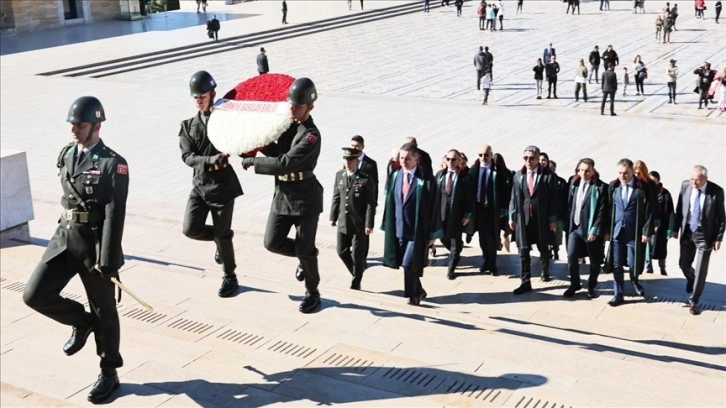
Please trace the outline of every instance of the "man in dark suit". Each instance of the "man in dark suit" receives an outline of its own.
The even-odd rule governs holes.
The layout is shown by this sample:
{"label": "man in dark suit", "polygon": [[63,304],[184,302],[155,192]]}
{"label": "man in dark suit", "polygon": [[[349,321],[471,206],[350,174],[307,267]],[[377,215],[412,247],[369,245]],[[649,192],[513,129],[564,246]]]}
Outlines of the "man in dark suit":
{"label": "man in dark suit", "polygon": [[542,61],[546,64],[550,62],[552,56],[556,56],[556,52],[554,47],[553,49],[553,44],[549,43],[547,48],[544,48]]}
{"label": "man in dark suit", "polygon": [[256,60],[257,64],[257,69],[260,76],[269,72],[269,65],[268,60],[266,56],[266,52],[264,47],[260,47],[260,55],[259,53]]}
{"label": "man in dark suit", "polygon": [[481,79],[485,73],[485,64],[486,66],[484,50],[483,46],[480,46],[478,52],[475,56],[473,62],[477,75],[477,90],[481,89],[480,82],[481,84]]}
{"label": "man in dark suit", "polygon": [[610,220],[611,224],[610,234],[611,242],[607,266],[612,269],[614,280],[614,296],[609,302],[609,306],[618,306],[624,303],[624,268],[627,264],[628,250],[634,254],[630,268],[630,277],[637,295],[645,296],[644,288],[639,282],[639,276],[644,268],[646,244],[652,234],[654,221],[652,208],[651,195],[646,188],[633,174],[633,162],[628,159],[621,159],[618,163],[618,178],[610,183],[610,190],[612,207]]}
{"label": "man in dark suit", "polygon": [[356,135],[351,138],[351,147],[359,151],[361,153],[358,157],[358,167],[361,172],[365,173],[372,184],[373,196],[377,204],[379,181],[377,164],[375,160],[374,160],[364,152],[365,145],[363,136]]}
{"label": "man in dark suit", "polygon": [[570,185],[568,196],[567,248],[568,258],[568,269],[570,276],[570,287],[564,292],[563,297],[573,297],[577,290],[582,289],[579,270],[579,259],[584,256],[590,257],[590,272],[587,291],[588,297],[593,298],[597,297],[596,287],[599,274],[604,255],[604,237],[607,232],[607,219],[610,214],[608,190],[608,185],[597,178],[594,161],[588,157],[580,160],[577,166],[577,174]]}
{"label": "man in dark suit", "polygon": [[520,250],[521,266],[521,285],[512,292],[517,295],[532,291],[531,281],[531,264],[530,251],[532,245],[536,245],[540,254],[541,278],[545,282],[550,280],[549,269],[549,263],[551,254],[549,248],[557,222],[557,206],[556,183],[554,176],[548,169],[541,166],[538,161],[540,152],[539,147],[531,145],[524,149],[524,167],[513,176],[513,186],[509,209],[509,225],[516,233],[517,244]]}
{"label": "man in dark suit", "polygon": [[460,153],[453,148],[445,156],[447,167],[439,171],[435,176],[440,197],[440,206],[442,223],[444,230],[444,235],[440,240],[449,252],[447,277],[452,280],[456,278],[455,269],[459,262],[463,244],[462,238],[463,228],[469,223],[471,215],[471,201],[468,196],[466,172],[460,171],[459,163],[461,159]]}
{"label": "man in dark suit", "polygon": [[331,225],[337,228],[337,253],[353,277],[350,289],[359,290],[367,256],[369,236],[373,230],[376,206],[375,199],[373,195],[373,184],[368,175],[361,170],[358,165],[358,158],[362,152],[351,147],[343,147],[344,168],[336,172],[330,216]]}
{"label": "man in dark suit", "polygon": [[407,137],[405,143],[410,143],[414,145],[418,152],[419,164],[422,168],[422,170],[427,178],[433,178],[434,173],[433,170],[433,166],[431,158],[429,154],[418,146],[416,138],[411,136],[412,137]]}
{"label": "man in dark suit", "polygon": [[483,273],[488,271],[494,276],[498,276],[497,259],[497,250],[499,246],[499,238],[500,220],[507,216],[509,197],[505,196],[507,175],[498,173],[494,168],[493,153],[490,145],[485,144],[479,149],[478,159],[471,168],[469,172],[469,199],[472,203],[472,217],[474,224],[469,227],[468,233],[472,234],[477,231],[479,239],[479,245],[482,252],[483,263],[479,270]]}
{"label": "man in dark suit", "polygon": [[[680,256],[679,265],[687,280],[686,292],[691,293],[689,304],[689,312],[694,315],[699,313],[698,302],[705,286],[711,252],[719,250],[721,245],[726,227],[726,219],[724,207],[724,192],[721,187],[708,180],[707,168],[697,164],[693,169],[689,180],[683,182],[675,211],[674,232],[674,238],[678,238],[680,231]],[[696,258],[695,270],[691,265]]]}
{"label": "man in dark suit", "polygon": [[418,305],[427,295],[426,291],[422,288],[420,278],[427,263],[428,248],[435,240],[443,237],[437,185],[433,177],[426,177],[419,164],[418,149],[411,143],[406,143],[400,148],[399,157],[401,168],[393,173],[386,188],[386,199],[382,227],[385,232],[383,265],[397,269],[402,266],[404,270],[404,296],[409,298],[409,304]]}
{"label": "man in dark suit", "polygon": [[601,87],[603,95],[601,106],[601,115],[604,115],[605,104],[609,96],[610,99],[610,112],[611,116],[616,116],[616,113],[614,111],[614,97],[617,91],[618,84],[617,83],[617,77],[614,71],[614,64],[608,64],[606,70],[602,76]]}

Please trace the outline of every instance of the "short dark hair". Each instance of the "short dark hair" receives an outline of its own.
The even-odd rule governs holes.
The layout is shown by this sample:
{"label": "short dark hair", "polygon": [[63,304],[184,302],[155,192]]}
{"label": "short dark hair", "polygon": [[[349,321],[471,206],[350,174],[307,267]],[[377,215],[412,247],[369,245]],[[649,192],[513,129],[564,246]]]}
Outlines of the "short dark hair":
{"label": "short dark hair", "polygon": [[589,158],[583,158],[581,159],[580,159],[576,167],[576,170],[579,169],[580,164],[586,164],[590,166],[594,169],[595,165],[595,163],[593,159]]}
{"label": "short dark hair", "polygon": [[479,47],[480,51],[483,51],[483,46],[481,46]]}
{"label": "short dark hair", "polygon": [[658,179],[659,181],[661,178],[659,172],[655,171],[651,171],[649,174],[649,175]]}
{"label": "short dark hair", "polygon": [[489,48],[487,45],[485,48],[485,51],[488,51],[489,49]]}
{"label": "short dark hair", "polygon": [[261,47],[260,50],[260,52],[265,52],[265,48],[263,47]]}
{"label": "short dark hair", "polygon": [[543,152],[541,152],[537,155],[540,156],[544,156],[549,162],[550,160],[550,159],[547,153]]}
{"label": "short dark hair", "polygon": [[357,135],[356,135],[351,138],[351,141],[354,141],[359,143],[365,145],[363,136]]}
{"label": "short dark hair", "polygon": [[412,143],[405,143],[401,146],[400,150],[410,152],[416,155],[420,154],[419,153],[416,145]]}
{"label": "short dark hair", "polygon": [[634,165],[632,161],[629,159],[625,158],[618,160],[618,166],[622,165],[632,169]]}

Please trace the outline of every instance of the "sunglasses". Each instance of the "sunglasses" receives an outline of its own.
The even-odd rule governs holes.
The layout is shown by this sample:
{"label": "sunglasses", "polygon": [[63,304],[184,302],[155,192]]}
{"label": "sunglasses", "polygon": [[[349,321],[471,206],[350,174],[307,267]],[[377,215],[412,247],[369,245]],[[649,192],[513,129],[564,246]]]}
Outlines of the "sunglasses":
{"label": "sunglasses", "polygon": [[523,159],[525,161],[535,161],[537,158],[534,156],[524,156]]}
{"label": "sunglasses", "polygon": [[446,160],[449,161],[455,161],[459,159],[455,158],[451,158],[447,157]]}
{"label": "sunglasses", "polygon": [[479,157],[489,157],[492,155],[488,153],[481,153],[480,152]]}

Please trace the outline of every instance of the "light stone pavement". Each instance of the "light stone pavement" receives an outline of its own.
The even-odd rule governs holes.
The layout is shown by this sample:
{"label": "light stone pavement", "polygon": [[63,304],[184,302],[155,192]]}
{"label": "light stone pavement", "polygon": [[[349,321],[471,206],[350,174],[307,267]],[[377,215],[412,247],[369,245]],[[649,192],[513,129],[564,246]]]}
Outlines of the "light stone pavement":
{"label": "light stone pavement", "polygon": [[[382,233],[372,235],[370,261],[361,292],[348,290],[349,277],[335,253],[335,231],[327,221],[334,172],[341,166],[340,150],[355,133],[366,137],[367,153],[378,161],[381,174],[392,147],[413,134],[436,161],[450,148],[460,148],[472,158],[481,144],[489,143],[517,169],[523,146],[535,143],[550,154],[565,178],[580,157],[593,157],[604,180],[615,178],[615,163],[622,157],[642,160],[661,173],[665,186],[676,196],[693,163],[707,166],[710,180],[726,186],[724,114],[696,108],[694,68],[707,59],[719,70],[726,64],[725,24],[715,25],[710,1],[706,20],[695,20],[686,1],[670,44],[657,44],[653,38],[655,14],[665,3],[648,0],[645,15],[631,15],[631,1],[612,2],[612,11],[600,13],[596,2],[582,2],[581,16],[564,15],[566,4],[554,1],[525,1],[525,14],[515,15],[516,1],[505,2],[505,31],[479,32],[474,3],[466,2],[463,17],[457,19],[453,5],[265,44],[272,71],[313,78],[321,95],[312,114],[321,131],[323,148],[316,172],[327,193],[318,233],[323,309],[312,316],[296,312],[304,288],[292,277],[296,261],[265,252],[262,241],[274,180],[236,168],[246,194],[237,200],[233,224],[241,291],[231,300],[216,297],[221,273],[212,260],[213,246],[184,238],[180,228],[192,171],[180,161],[177,137],[179,121],[194,114],[186,83],[193,72],[205,68],[215,76],[222,92],[254,74],[258,45],[247,47],[234,37],[279,27],[279,1],[261,1],[230,5],[211,0],[209,13],[245,13],[245,18],[223,20],[219,49],[238,47],[231,51],[101,78],[36,74],[201,42],[205,37],[203,26],[153,31],[1,56],[0,134],[2,147],[27,151],[36,219],[29,224],[34,243],[4,242],[0,254],[0,406],[86,406],[85,397],[98,371],[92,343],[71,359],[62,355],[61,346],[71,331],[30,310],[21,301],[23,287],[54,230],[60,208],[55,163],[59,149],[69,138],[64,116],[71,101],[84,93],[99,97],[108,111],[101,137],[128,160],[131,180],[124,245],[127,261],[121,274],[125,283],[156,308],[147,314],[127,295],[120,304],[124,366],[120,371],[122,385],[113,406],[305,406],[340,404],[363,406],[490,406],[533,407],[588,406],[726,406],[726,267],[722,250],[712,256],[701,316],[690,316],[682,306],[685,282],[678,268],[678,242],[669,242],[668,276],[644,275],[647,299],[628,296],[626,306],[608,308],[612,275],[600,275],[601,298],[565,300],[561,295],[567,285],[566,263],[555,262],[553,282],[534,282],[535,293],[514,298],[519,259],[514,253],[500,252],[502,276],[480,275],[478,248],[466,247],[457,280],[446,280],[444,248],[422,278],[430,297],[419,307],[408,306],[402,295],[402,272],[381,267]],[[645,98],[634,96],[634,80],[627,97],[617,97],[617,117],[599,116],[600,91],[592,83],[589,103],[575,103],[573,77],[576,60],[587,56],[593,45],[613,44],[624,67],[639,53],[650,69]],[[558,100],[536,101],[531,68],[549,41],[554,43],[561,66]],[[342,1],[290,1],[289,26],[316,27],[316,20],[359,13],[357,0],[351,12]],[[494,85],[488,107],[481,106],[471,59],[480,44],[494,53]],[[680,65],[678,105],[668,105],[663,71],[671,57]],[[168,13],[171,27],[196,6],[183,0],[181,12]],[[63,295],[86,301],[77,278],[65,290]],[[404,1],[365,1],[366,9],[406,5]],[[22,43],[24,35],[0,39]]]}

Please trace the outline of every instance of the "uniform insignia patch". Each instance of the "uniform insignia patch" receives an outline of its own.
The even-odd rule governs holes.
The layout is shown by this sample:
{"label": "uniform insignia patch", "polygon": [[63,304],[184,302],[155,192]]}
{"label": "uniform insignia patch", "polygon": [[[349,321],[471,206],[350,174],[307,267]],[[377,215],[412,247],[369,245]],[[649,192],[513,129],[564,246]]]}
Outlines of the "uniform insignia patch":
{"label": "uniform insignia patch", "polygon": [[128,174],[128,167],[127,165],[119,164],[117,166],[117,173],[120,174],[124,174],[124,175]]}
{"label": "uniform insignia patch", "polygon": [[317,137],[311,133],[309,133],[306,138],[307,138],[308,142],[312,143],[312,144],[316,143],[317,139]]}

